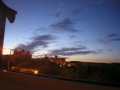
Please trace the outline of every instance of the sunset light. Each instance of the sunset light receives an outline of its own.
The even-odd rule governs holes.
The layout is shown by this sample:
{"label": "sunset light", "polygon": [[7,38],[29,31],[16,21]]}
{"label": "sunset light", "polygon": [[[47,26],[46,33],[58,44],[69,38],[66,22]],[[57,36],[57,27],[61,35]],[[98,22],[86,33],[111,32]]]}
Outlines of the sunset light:
{"label": "sunset light", "polygon": [[0,0],[0,90],[120,90],[120,0]]}
{"label": "sunset light", "polygon": [[[120,62],[120,56],[119,58],[120,48],[119,46],[120,42],[120,29],[119,25],[120,21],[120,6],[118,0],[84,0],[69,0],[71,1],[63,0],[64,1],[59,0],[45,1],[37,0],[34,2],[31,0],[14,0],[4,0],[4,3],[10,7],[15,9],[18,13],[16,15],[16,20],[12,24],[7,21],[9,20],[6,20],[6,28],[4,42],[4,48],[19,49],[17,50],[22,49],[29,50],[33,56],[31,57],[40,57],[46,55],[51,56],[58,55],[62,57],[64,57],[68,59],[68,61],[79,61],[83,59],[84,59],[89,62],[97,62],[98,59],[100,59],[99,63],[100,62],[106,62],[104,63],[115,62]],[[4,51],[3,54],[9,54],[9,49],[8,51]],[[97,59],[97,60],[92,60],[93,59]]]}

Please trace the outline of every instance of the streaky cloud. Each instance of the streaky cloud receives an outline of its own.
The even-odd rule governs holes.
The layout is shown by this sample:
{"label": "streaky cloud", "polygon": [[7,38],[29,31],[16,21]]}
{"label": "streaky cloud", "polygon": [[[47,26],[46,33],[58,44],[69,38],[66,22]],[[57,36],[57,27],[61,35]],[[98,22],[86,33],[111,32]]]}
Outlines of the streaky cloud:
{"label": "streaky cloud", "polygon": [[80,46],[79,44],[79,47],[70,47],[72,48],[65,47],[58,49],[53,50],[49,50],[48,56],[49,55],[53,56],[56,55],[68,56],[77,55],[83,55],[92,54],[96,54],[101,53],[101,50],[87,50],[87,47],[82,45]]}
{"label": "streaky cloud", "polygon": [[70,32],[74,33],[72,32],[78,32],[78,30],[74,28],[74,22],[73,24],[72,20],[69,19],[71,18],[65,18],[64,20],[56,23],[55,24],[51,24],[50,27],[53,29],[51,30],[57,31],[61,31]]}
{"label": "streaky cloud", "polygon": [[70,38],[75,38],[77,36],[75,35],[71,35]]}
{"label": "streaky cloud", "polygon": [[55,15],[55,17],[59,17],[60,15],[60,13],[58,11]]}
{"label": "streaky cloud", "polygon": [[109,34],[105,37],[97,40],[97,42],[102,43],[109,43],[116,42],[120,41],[120,35],[119,35],[116,33],[113,33]]}
{"label": "streaky cloud", "polygon": [[113,34],[110,34],[106,37],[113,38],[119,36],[115,33],[111,33]]}
{"label": "streaky cloud", "polygon": [[31,37],[31,42],[30,42],[26,44],[20,44],[15,47],[15,49],[19,49],[17,50],[22,49],[28,50],[32,53],[36,51],[33,50],[38,47],[40,47],[44,48],[48,47],[49,44],[53,42],[52,41],[56,39],[56,36],[51,35],[49,34],[45,34],[47,35],[35,36],[32,38]]}

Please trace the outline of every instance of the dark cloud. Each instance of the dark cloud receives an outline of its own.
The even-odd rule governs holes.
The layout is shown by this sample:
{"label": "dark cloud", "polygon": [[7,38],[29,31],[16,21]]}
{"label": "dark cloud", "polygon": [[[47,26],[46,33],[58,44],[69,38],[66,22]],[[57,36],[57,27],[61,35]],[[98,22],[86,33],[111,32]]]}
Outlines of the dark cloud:
{"label": "dark cloud", "polygon": [[59,11],[58,13],[55,14],[55,17],[59,17],[60,15]]}
{"label": "dark cloud", "polygon": [[78,30],[74,28],[74,24],[69,18],[65,18],[63,21],[55,23],[56,24],[51,24],[50,27],[55,31],[60,31],[73,32],[78,32]]}
{"label": "dark cloud", "polygon": [[116,41],[120,41],[120,35],[119,35],[116,33],[112,33],[111,35],[110,33],[106,39],[106,41],[111,42]]}
{"label": "dark cloud", "polygon": [[42,33],[40,32],[45,33],[52,33],[65,32],[66,33],[67,32],[72,33],[81,32],[83,31],[80,31],[74,28],[75,21],[76,22],[80,20],[78,19],[76,19],[70,20],[70,18],[66,18],[63,20],[50,25],[47,27],[42,27],[38,28],[35,30],[34,30],[33,34],[36,35]]}
{"label": "dark cloud", "polygon": [[74,16],[76,15],[78,15],[83,11],[80,9],[76,9],[74,10],[73,10],[69,13]]}
{"label": "dark cloud", "polygon": [[47,31],[47,33],[49,29],[45,27],[39,27],[41,28],[36,28],[38,29],[34,30],[33,34],[37,34],[42,32],[42,33]]}
{"label": "dark cloud", "polygon": [[111,41],[120,41],[120,37],[117,37],[110,40]]}
{"label": "dark cloud", "polygon": [[31,37],[31,42],[26,44],[20,44],[14,49],[23,49],[31,51],[29,52],[34,52],[34,49],[38,47],[42,47],[43,48],[48,47],[48,43],[49,44],[53,41],[51,40],[55,40],[57,38],[55,36],[49,35],[43,35],[41,36],[36,36],[32,38]]}
{"label": "dark cloud", "polygon": [[108,35],[106,35],[108,36],[103,39],[98,39],[97,41],[101,43],[110,43],[120,41],[120,35],[117,34],[117,33],[113,33]]}
{"label": "dark cloud", "polygon": [[115,33],[111,33],[113,34],[110,34],[106,37],[113,38],[119,36]]}
{"label": "dark cloud", "polygon": [[50,53],[47,55],[52,55],[50,56],[57,55],[67,56],[76,55],[81,55],[92,54],[96,54],[101,52],[98,50],[99,51],[95,50],[97,51],[91,50],[87,50],[87,47],[80,45],[82,46],[76,47],[66,48],[66,47],[59,49],[54,50],[50,50]]}
{"label": "dark cloud", "polygon": [[71,35],[70,38],[75,38],[76,36],[75,35]]}

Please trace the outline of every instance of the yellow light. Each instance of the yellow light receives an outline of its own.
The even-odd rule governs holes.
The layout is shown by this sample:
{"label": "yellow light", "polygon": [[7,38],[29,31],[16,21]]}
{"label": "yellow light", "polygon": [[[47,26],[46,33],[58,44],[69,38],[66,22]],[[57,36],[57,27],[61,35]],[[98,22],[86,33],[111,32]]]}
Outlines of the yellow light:
{"label": "yellow light", "polygon": [[38,71],[36,70],[35,69],[34,74],[38,74]]}
{"label": "yellow light", "polygon": [[62,67],[62,65],[59,66]]}
{"label": "yellow light", "polygon": [[72,65],[68,64],[69,67]]}
{"label": "yellow light", "polygon": [[11,54],[12,53],[13,55],[13,50],[8,48],[3,48],[3,53],[2,51],[3,55]]}
{"label": "yellow light", "polygon": [[3,72],[7,72],[7,70],[3,70]]}

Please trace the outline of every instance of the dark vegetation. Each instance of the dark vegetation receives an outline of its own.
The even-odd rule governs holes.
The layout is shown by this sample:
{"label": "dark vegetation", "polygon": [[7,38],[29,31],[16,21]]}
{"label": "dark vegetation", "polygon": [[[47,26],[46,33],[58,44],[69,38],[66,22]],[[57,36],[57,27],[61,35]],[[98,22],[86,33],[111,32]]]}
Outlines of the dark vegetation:
{"label": "dark vegetation", "polygon": [[[120,63],[113,63],[109,64],[103,63],[95,63],[79,62],[68,62],[70,63],[74,63],[74,65],[69,66],[68,64],[64,65],[61,65],[54,62],[52,62],[47,58],[43,58],[41,59],[22,60],[17,60],[11,61],[10,66],[12,71],[12,67],[13,67],[17,68],[13,70],[19,71],[20,68],[22,68],[35,69],[39,71],[38,75],[39,74],[44,75],[57,76],[66,78],[70,78],[83,80],[90,81],[100,82],[113,83],[120,84]],[[2,67],[7,69],[8,67],[7,63],[8,65],[8,60],[3,60],[2,63]]]}

